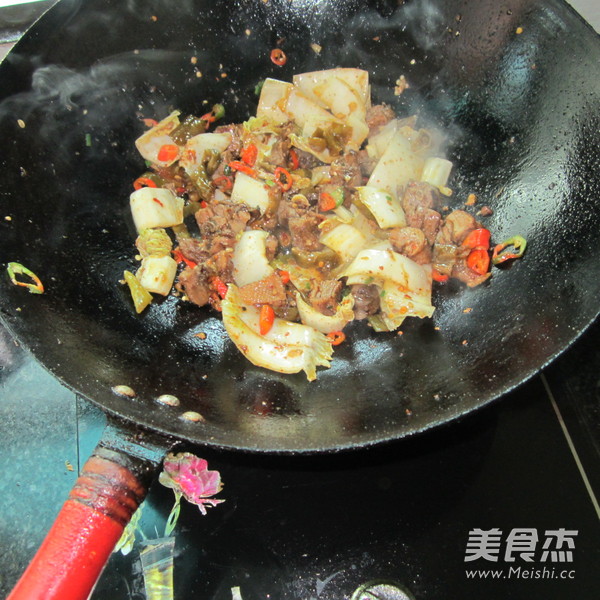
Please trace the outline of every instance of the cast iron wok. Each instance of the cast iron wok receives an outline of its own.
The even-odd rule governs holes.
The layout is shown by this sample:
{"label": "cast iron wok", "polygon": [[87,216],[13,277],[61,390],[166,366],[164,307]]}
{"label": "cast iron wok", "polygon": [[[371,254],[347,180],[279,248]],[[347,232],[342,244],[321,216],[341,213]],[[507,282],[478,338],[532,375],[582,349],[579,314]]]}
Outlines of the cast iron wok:
{"label": "cast iron wok", "polygon": [[[599,313],[600,275],[597,234],[600,223],[600,42],[594,33],[564,2],[552,1],[421,2],[330,0],[210,1],[62,0],[31,29],[0,67],[1,210],[0,261],[19,261],[41,276],[47,292],[34,296],[0,277],[0,312],[12,332],[65,384],[111,413],[147,430],[214,446],[277,452],[323,451],[357,447],[407,436],[451,420],[488,403],[525,381],[565,349]],[[361,322],[351,328],[330,369],[320,371],[316,382],[308,383],[303,375],[284,376],[251,366],[226,337],[217,315],[171,298],[154,303],[142,316],[135,316],[126,288],[118,284],[124,270],[135,268],[134,233],[127,202],[132,180],[145,169],[132,143],[144,129],[141,117],[161,118],[174,108],[198,115],[217,101],[226,105],[226,121],[241,121],[256,111],[255,85],[267,76],[288,80],[295,73],[336,66],[360,67],[370,71],[373,101],[390,103],[400,116],[418,113],[423,124],[437,126],[448,133],[446,152],[455,165],[449,206],[461,206],[470,192],[494,211],[485,221],[496,243],[519,233],[528,239],[527,257],[504,269],[496,269],[490,282],[471,291],[452,284],[436,290],[434,319],[407,323],[402,334],[375,335]],[[284,67],[273,65],[268,55],[278,45],[289,57]],[[134,400],[112,393],[112,387],[121,383],[136,391]],[[176,395],[182,403],[177,409],[155,401],[162,394]],[[193,423],[180,418],[187,409],[201,413],[206,422]],[[410,88],[396,97],[393,85],[404,74]]]}

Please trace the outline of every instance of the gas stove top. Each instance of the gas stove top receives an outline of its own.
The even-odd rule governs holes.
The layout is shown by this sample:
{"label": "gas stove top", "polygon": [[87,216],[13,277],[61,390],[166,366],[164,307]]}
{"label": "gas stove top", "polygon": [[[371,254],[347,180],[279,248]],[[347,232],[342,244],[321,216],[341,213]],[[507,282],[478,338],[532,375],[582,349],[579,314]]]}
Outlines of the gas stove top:
{"label": "gas stove top", "polygon": [[[409,440],[333,456],[268,457],[181,446],[208,460],[210,468],[219,470],[225,486],[220,495],[226,501],[202,516],[196,506],[184,504],[174,535],[174,598],[230,599],[236,587],[244,600],[271,598],[337,600],[344,598],[470,598],[559,599],[568,594],[584,600],[597,597],[597,567],[600,556],[600,512],[597,500],[600,483],[599,326],[597,322],[574,347],[545,372],[495,404],[459,422]],[[0,591],[7,593],[42,539],[82,465],[99,438],[106,419],[102,413],[61,386],[2,330],[0,334],[0,453],[4,459],[0,513],[2,548]],[[93,600],[145,598],[140,552],[145,547],[139,540],[129,555],[114,554],[92,595]],[[161,538],[174,499],[171,491],[156,483],[147,498],[140,522],[147,539]]]}
{"label": "gas stove top", "polygon": [[[207,459],[211,469],[219,470],[225,486],[219,497],[226,501],[203,516],[197,507],[183,503],[171,555],[175,599],[231,600],[236,599],[342,600],[470,598],[558,599],[568,595],[582,600],[597,599],[600,552],[600,353],[597,348],[600,330],[598,321],[569,351],[543,373],[493,405],[454,423],[416,438],[337,455],[305,457],[266,457],[183,445],[179,447]],[[0,472],[0,596],[7,594],[43,539],[80,469],[98,441],[107,419],[102,412],[63,387],[0,328],[0,454],[5,468]],[[139,524],[148,541],[139,538],[130,554],[114,553],[92,596],[93,600],[152,598],[147,591],[149,549],[159,545],[173,501],[173,493],[155,482],[145,503]],[[46,0],[28,5],[29,16],[11,19],[0,40],[5,49],[50,2]]]}

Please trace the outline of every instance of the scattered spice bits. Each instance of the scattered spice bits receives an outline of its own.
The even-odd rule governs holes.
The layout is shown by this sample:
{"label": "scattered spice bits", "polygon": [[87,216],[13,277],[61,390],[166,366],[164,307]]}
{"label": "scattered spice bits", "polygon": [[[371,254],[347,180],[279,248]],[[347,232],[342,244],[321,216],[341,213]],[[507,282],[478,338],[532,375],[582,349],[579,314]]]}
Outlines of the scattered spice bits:
{"label": "scattered spice bits", "polygon": [[523,28],[519,26],[520,27],[517,27],[515,32],[518,36],[519,35],[523,33]]}
{"label": "scattered spice bits", "polygon": [[65,466],[68,471],[72,472],[74,471],[74,467],[73,466],[70,462],[69,460],[65,460]]}
{"label": "scattered spice bits", "polygon": [[468,307],[464,309],[463,312],[464,313],[468,314],[469,313],[473,311],[472,307]]}
{"label": "scattered spice bits", "polygon": [[477,215],[482,216],[490,216],[493,214],[493,210],[488,206],[486,205],[481,208],[477,213]]}
{"label": "scattered spice bits", "polygon": [[316,43],[311,43],[310,46],[311,48],[317,55],[321,53],[322,47],[322,46]]}
{"label": "scattered spice bits", "polygon": [[158,21],[158,17],[156,15],[152,15],[151,18],[151,19],[153,22],[157,22]]}
{"label": "scattered spice bits", "polygon": [[467,199],[465,203],[466,206],[473,206],[477,201],[477,197],[474,193],[470,193],[467,197]]}
{"label": "scattered spice bits", "polygon": [[157,402],[169,406],[178,406],[180,405],[180,401],[176,396],[169,394],[163,394],[157,398]]}
{"label": "scattered spice bits", "polygon": [[271,51],[270,56],[271,61],[276,65],[281,66],[285,65],[287,61],[287,57],[285,53],[280,48],[276,48]]}
{"label": "scattered spice bits", "polygon": [[26,125],[25,123],[22,119],[18,119],[17,122],[18,126],[23,129],[27,126]]}
{"label": "scattered spice bits", "polygon": [[207,334],[204,332],[200,332],[196,334],[195,333],[195,337],[197,337],[202,340],[204,340],[207,338]]}
{"label": "scattered spice bits", "polygon": [[115,394],[132,398],[134,398],[136,395],[135,391],[129,386],[125,385],[117,385],[112,387],[112,390]]}
{"label": "scattered spice bits", "polygon": [[404,75],[402,75],[396,80],[395,84],[394,93],[395,96],[400,96],[405,90],[410,88],[410,86],[407,81]]}
{"label": "scattered spice bits", "polygon": [[246,36],[250,36],[252,32],[251,31],[250,29],[245,29],[245,34]]}
{"label": "scattered spice bits", "polygon": [[12,217],[10,216],[6,216],[4,217],[5,221],[12,221]]}
{"label": "scattered spice bits", "polygon": [[185,411],[181,416],[182,419],[187,421],[194,422],[205,422],[205,420],[203,416],[199,413],[194,411]]}
{"label": "scattered spice bits", "polygon": [[[11,281],[14,285],[27,288],[30,293],[41,294],[44,292],[44,287],[41,281],[37,275],[19,263],[16,262],[12,262],[7,264],[7,272]],[[22,275],[29,278],[33,283],[17,279],[17,275]]]}
{"label": "scattered spice bits", "polygon": [[190,60],[190,61],[192,65],[196,65],[198,61],[198,60],[196,56],[192,56]]}
{"label": "scattered spice bits", "polygon": [[468,345],[468,341],[466,339],[462,341],[462,344],[463,346],[467,346]]}

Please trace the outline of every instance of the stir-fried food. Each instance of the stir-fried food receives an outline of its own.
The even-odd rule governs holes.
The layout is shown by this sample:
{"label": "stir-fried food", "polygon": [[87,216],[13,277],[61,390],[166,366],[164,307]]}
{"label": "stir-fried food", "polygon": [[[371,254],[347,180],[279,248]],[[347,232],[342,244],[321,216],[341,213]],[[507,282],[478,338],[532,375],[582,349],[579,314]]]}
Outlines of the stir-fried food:
{"label": "stir-fried food", "polygon": [[169,295],[173,289],[198,307],[208,305],[222,313],[224,327],[235,345],[253,364],[284,373],[305,372],[309,380],[316,378],[316,366],[329,367],[334,346],[343,342],[349,322],[366,319],[377,332],[395,331],[407,317],[432,317],[432,282],[456,278],[473,287],[490,278],[490,232],[471,214],[463,210],[443,211],[452,163],[436,155],[440,143],[432,131],[416,128],[416,117],[398,119],[388,105],[372,105],[367,71],[340,68],[296,75],[291,83],[267,79],[262,86],[256,115],[241,124],[215,125],[224,110],[219,104],[204,116],[181,119],[177,111],[160,121],[136,141],[137,149],[152,168],[136,180],[129,204],[139,236],[136,243],[143,264],[136,274],[125,274],[139,313],[152,301],[152,294]]}

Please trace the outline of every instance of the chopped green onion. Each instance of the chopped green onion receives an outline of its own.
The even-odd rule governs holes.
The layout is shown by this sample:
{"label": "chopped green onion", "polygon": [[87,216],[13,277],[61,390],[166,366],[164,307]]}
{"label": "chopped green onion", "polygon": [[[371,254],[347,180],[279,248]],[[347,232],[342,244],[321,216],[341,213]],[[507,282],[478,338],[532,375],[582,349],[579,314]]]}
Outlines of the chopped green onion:
{"label": "chopped green onion", "polygon": [[124,275],[125,280],[129,287],[136,311],[139,315],[153,300],[153,298],[149,292],[142,286],[140,282],[134,274],[125,270]]}
{"label": "chopped green onion", "polygon": [[256,85],[254,91],[255,95],[259,96],[261,94],[263,86],[264,86],[265,82],[265,80],[260,80]]}
{"label": "chopped green onion", "polygon": [[[30,293],[39,294],[44,293],[44,287],[41,281],[37,275],[19,263],[15,262],[12,262],[7,264],[7,271],[11,281],[15,285],[25,287],[28,289]],[[30,278],[33,282],[33,283],[17,280],[16,275],[23,275]]]}
{"label": "chopped green onion", "polygon": [[87,133],[85,135],[85,143],[87,147],[91,147],[92,145],[92,141],[91,134]]}

